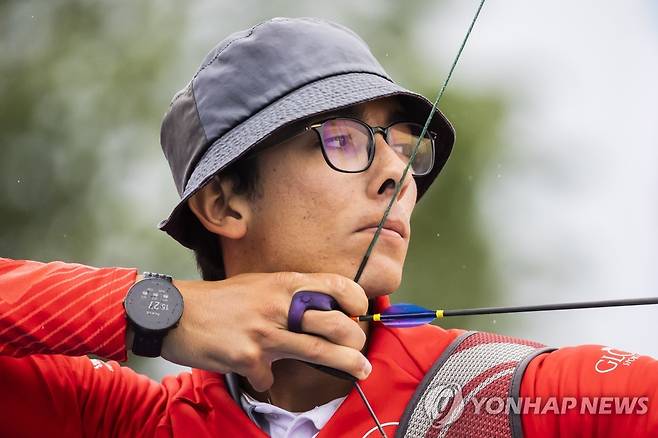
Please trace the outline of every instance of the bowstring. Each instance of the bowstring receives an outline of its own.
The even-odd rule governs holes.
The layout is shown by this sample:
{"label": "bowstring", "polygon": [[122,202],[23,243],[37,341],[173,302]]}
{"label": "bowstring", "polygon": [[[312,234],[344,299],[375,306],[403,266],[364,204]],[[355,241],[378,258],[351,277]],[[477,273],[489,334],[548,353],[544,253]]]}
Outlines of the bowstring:
{"label": "bowstring", "polygon": [[[414,160],[422,140],[426,134],[432,119],[438,107],[439,102],[445,91],[458,61],[483,6],[485,0],[481,0],[477,10],[470,24],[466,34],[453,61],[448,74],[433,104],[430,112],[408,162],[399,181],[380,221],[373,237],[363,257],[353,282],[358,283],[362,275],[366,265],[378,239],[385,222],[400,191],[403,183]],[[358,384],[355,380],[354,385],[358,391],[361,398],[365,404],[379,431],[382,437],[386,438],[387,436],[382,427],[380,422],[372,408],[367,398]]]}
{"label": "bowstring", "polygon": [[[432,119],[438,107],[439,102],[445,91],[458,61],[484,4],[485,0],[481,0],[477,10],[471,22],[466,34],[452,63],[450,70],[433,104],[430,112],[408,162],[404,169],[400,180],[396,185],[395,190],[380,221],[373,237],[363,257],[353,282],[358,283],[381,232],[386,220],[399,193],[410,168],[412,165],[422,140],[426,134]],[[383,429],[379,420],[370,405],[367,398],[356,381],[354,381],[354,385],[358,391],[360,396],[368,409],[381,435],[386,438],[387,436]]]}
{"label": "bowstring", "polygon": [[398,196],[404,181],[412,165],[422,141],[426,134],[432,119],[438,108],[438,105],[446,89],[468,39],[486,0],[481,0],[464,38],[454,59],[448,74],[434,102],[408,162],[399,181],[396,185],[395,190],[390,200],[378,225],[374,235],[363,257],[354,279],[354,282],[358,283],[369,259],[379,238],[382,229]]}

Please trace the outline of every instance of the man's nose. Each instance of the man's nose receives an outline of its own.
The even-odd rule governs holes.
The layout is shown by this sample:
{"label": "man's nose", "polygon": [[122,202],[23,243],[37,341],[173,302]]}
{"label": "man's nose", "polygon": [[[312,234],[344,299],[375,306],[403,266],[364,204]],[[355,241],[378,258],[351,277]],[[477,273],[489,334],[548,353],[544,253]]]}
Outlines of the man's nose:
{"label": "man's nose", "polygon": [[[390,196],[394,193],[395,189],[403,174],[406,164],[386,141],[383,129],[377,128],[374,135],[375,153],[373,165],[375,172],[375,181],[377,195],[383,195]],[[410,185],[414,183],[412,176],[409,171],[403,182],[397,197],[399,200],[403,198]]]}

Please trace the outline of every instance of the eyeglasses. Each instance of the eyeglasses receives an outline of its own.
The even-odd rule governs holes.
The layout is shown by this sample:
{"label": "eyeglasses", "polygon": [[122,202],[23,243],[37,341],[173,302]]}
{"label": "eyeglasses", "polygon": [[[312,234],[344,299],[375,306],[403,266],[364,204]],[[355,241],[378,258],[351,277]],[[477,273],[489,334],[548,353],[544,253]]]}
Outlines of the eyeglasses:
{"label": "eyeglasses", "polygon": [[[424,127],[419,124],[407,122],[397,122],[385,127],[372,127],[358,119],[346,118],[334,118],[306,127],[306,130],[314,130],[318,135],[322,145],[322,151],[327,164],[332,168],[340,172],[353,173],[363,172],[369,168],[373,161],[375,153],[375,134],[381,132],[386,142],[397,154],[397,156],[407,165],[418,142]],[[417,152],[410,170],[414,176],[420,176],[428,174],[432,169],[434,161],[434,142],[436,135],[428,130],[421,140]]]}

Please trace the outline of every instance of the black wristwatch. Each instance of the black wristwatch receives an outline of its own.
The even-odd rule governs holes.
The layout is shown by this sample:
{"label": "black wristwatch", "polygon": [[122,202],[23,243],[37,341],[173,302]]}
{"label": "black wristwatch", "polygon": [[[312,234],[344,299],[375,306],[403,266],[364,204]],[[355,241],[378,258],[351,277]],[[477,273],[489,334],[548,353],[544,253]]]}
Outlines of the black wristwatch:
{"label": "black wristwatch", "polygon": [[124,301],[124,305],[127,319],[134,332],[132,351],[136,355],[148,357],[160,357],[163,340],[167,333],[178,324],[183,312],[183,299],[181,293],[172,283],[172,277],[160,274],[145,272],[142,280],[134,284],[129,291]]}

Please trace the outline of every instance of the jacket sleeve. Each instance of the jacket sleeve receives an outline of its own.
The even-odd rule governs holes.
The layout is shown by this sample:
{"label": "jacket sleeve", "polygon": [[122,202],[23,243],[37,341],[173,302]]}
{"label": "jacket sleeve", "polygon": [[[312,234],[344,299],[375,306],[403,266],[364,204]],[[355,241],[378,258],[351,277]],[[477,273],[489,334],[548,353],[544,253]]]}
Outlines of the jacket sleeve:
{"label": "jacket sleeve", "polygon": [[562,348],[550,353],[540,355],[529,363],[521,383],[522,426],[526,437],[594,436],[599,437],[658,437],[658,361],[653,358],[598,345],[584,345]]}
{"label": "jacket sleeve", "polygon": [[109,268],[100,269],[58,262],[45,264],[28,261],[17,261],[0,258],[0,436],[22,437],[53,436],[150,436],[168,401],[165,387],[114,362],[107,362],[82,356],[88,354],[119,360],[126,360],[125,337],[126,329],[122,301],[136,277],[135,269]]}
{"label": "jacket sleeve", "polygon": [[61,354],[74,356],[93,354],[104,358],[125,361],[127,357],[125,347],[126,325],[122,303],[127,291],[136,280],[136,270],[119,268],[96,268],[75,264],[56,262],[46,264],[29,261],[17,261],[0,258],[0,356],[7,355],[18,357],[34,354]]}

